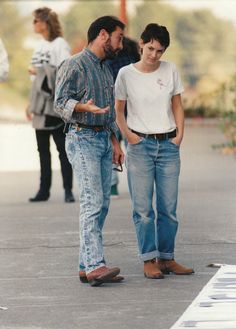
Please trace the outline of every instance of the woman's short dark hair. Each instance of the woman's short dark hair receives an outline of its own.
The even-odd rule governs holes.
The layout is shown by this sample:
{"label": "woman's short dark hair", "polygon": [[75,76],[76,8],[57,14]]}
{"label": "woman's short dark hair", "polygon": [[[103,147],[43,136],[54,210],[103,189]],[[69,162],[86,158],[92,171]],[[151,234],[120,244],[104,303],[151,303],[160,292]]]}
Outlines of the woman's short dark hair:
{"label": "woman's short dark hair", "polygon": [[88,30],[87,35],[88,43],[90,43],[97,38],[97,37],[102,29],[106,30],[109,34],[116,30],[117,27],[120,27],[123,31],[125,27],[125,24],[118,19],[117,17],[113,16],[102,16],[94,21],[90,26]]}
{"label": "woman's short dark hair", "polygon": [[58,16],[54,11],[47,7],[41,7],[43,8],[39,8],[34,11],[33,14],[35,17],[35,18],[47,23],[48,28],[49,32],[49,41],[52,41],[58,37],[62,36],[62,30],[61,25],[59,21]]}
{"label": "woman's short dark hair", "polygon": [[170,42],[169,32],[168,31],[165,26],[158,25],[157,23],[151,23],[147,25],[141,35],[141,38],[144,44],[150,42],[151,40],[155,40],[159,41],[160,44],[165,47],[165,49],[169,46]]}

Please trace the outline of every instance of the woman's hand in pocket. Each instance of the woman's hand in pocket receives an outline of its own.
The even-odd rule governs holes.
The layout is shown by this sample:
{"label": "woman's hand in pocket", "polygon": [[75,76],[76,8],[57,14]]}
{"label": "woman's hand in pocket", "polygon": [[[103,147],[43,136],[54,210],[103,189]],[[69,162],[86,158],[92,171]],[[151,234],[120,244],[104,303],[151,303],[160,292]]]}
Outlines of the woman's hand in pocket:
{"label": "woman's hand in pocket", "polygon": [[129,144],[138,144],[141,140],[142,138],[136,134],[130,131],[129,135],[127,136],[127,140]]}
{"label": "woman's hand in pocket", "polygon": [[177,136],[171,139],[171,141],[172,143],[178,146],[180,146],[182,141],[182,138]]}

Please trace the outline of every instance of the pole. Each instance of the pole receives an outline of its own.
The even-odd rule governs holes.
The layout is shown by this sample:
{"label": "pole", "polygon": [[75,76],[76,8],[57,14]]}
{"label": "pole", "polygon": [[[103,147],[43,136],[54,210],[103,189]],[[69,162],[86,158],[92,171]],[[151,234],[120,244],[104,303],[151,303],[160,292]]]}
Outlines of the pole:
{"label": "pole", "polygon": [[126,7],[126,0],[120,0],[120,19],[123,23],[127,25],[128,21],[127,23]]}

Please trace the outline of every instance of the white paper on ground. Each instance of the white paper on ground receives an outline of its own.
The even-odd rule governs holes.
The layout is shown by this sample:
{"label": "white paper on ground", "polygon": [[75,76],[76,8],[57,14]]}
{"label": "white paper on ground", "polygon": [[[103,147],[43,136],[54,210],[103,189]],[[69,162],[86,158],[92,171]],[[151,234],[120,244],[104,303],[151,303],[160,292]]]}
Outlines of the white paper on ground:
{"label": "white paper on ground", "polygon": [[203,288],[199,294],[173,326],[169,329],[198,328],[211,329],[236,329],[236,265],[226,265],[221,267],[213,277]]}

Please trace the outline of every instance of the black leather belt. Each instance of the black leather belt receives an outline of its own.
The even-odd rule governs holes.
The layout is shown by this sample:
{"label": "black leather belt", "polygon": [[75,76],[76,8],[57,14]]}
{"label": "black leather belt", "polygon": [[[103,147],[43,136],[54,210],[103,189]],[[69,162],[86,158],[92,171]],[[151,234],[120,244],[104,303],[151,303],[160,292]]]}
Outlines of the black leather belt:
{"label": "black leather belt", "polygon": [[167,140],[167,139],[176,137],[176,129],[170,132],[166,133],[149,134],[146,134],[138,132],[132,129],[131,130],[131,131],[141,137],[148,138],[150,138],[158,140]]}
{"label": "black leather belt", "polygon": [[75,126],[78,131],[82,128],[91,129],[97,132],[100,132],[105,130],[109,130],[109,127],[107,126],[97,125],[95,126],[82,124],[80,123],[76,123],[72,125],[74,126],[74,128]]}

